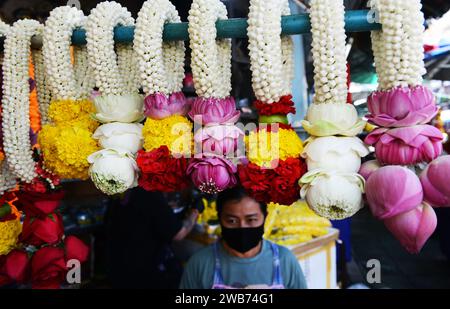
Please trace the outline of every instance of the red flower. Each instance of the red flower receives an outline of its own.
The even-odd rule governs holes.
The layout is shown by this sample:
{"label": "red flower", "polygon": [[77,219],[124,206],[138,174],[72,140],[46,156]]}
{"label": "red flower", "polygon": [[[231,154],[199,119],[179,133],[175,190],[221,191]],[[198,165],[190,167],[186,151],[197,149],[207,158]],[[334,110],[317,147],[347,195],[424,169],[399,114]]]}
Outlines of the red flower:
{"label": "red flower", "polygon": [[[290,124],[276,123],[271,123],[273,124],[269,124],[259,125],[256,129],[257,132],[264,129],[268,132],[278,132],[279,129],[292,130],[293,130],[292,126]],[[276,125],[273,130],[272,130],[272,126],[275,125]]]}
{"label": "red flower", "polygon": [[58,289],[65,278],[67,270],[65,259],[64,249],[57,247],[43,247],[36,252],[33,257],[31,262],[32,270],[31,276],[32,288],[37,289]]}
{"label": "red flower", "polygon": [[87,260],[89,253],[89,249],[87,245],[82,241],[76,237],[74,236],[67,236],[64,241],[65,242],[66,256],[66,260],[76,259],[77,260],[81,263],[85,262]]}
{"label": "red flower", "polygon": [[53,188],[60,186],[61,181],[57,176],[44,169],[42,166],[43,158],[42,160],[42,156],[39,161],[36,165],[35,169],[37,176],[33,179],[31,183],[21,183],[20,188],[21,186],[21,191],[31,192],[38,193],[46,193],[54,190],[50,184],[50,182],[53,186]]}
{"label": "red flower", "polygon": [[137,158],[137,163],[142,172],[138,181],[140,186],[149,191],[157,191],[168,192],[179,191],[188,187],[189,185],[189,180],[186,176],[187,162],[186,158],[175,158],[171,156],[167,146],[162,146],[149,152],[139,151]]}
{"label": "red flower", "polygon": [[58,192],[50,193],[28,192],[19,192],[18,195],[19,200],[18,200],[17,204],[22,207],[23,210],[27,216],[33,216],[44,217],[54,212],[59,207],[60,203],[64,196],[64,191],[56,191]]}
{"label": "red flower", "polygon": [[272,103],[270,104],[259,101],[255,101],[254,103],[259,115],[269,116],[271,115],[275,115],[279,114],[286,115],[290,113],[295,114],[296,110],[295,111],[294,103],[292,100],[292,96],[290,95],[285,95],[287,96],[282,96],[278,102]]}
{"label": "red flower", "polygon": [[300,198],[298,181],[306,171],[306,165],[302,159],[296,158],[289,158],[286,160],[280,160],[278,166],[274,169],[264,169],[252,163],[239,166],[239,175],[242,186],[247,190],[250,195],[258,201],[267,203],[272,202],[278,203],[284,205],[290,205]]}
{"label": "red flower", "polygon": [[8,255],[4,256],[0,256],[0,286],[8,284],[14,282],[24,282],[29,268],[29,262],[27,253],[23,251],[17,250],[12,250]]}
{"label": "red flower", "polygon": [[20,238],[22,242],[30,245],[39,246],[45,244],[56,244],[61,241],[64,234],[64,229],[61,216],[58,214],[54,213],[42,218],[34,217],[27,216],[23,223],[23,228],[22,233]]}

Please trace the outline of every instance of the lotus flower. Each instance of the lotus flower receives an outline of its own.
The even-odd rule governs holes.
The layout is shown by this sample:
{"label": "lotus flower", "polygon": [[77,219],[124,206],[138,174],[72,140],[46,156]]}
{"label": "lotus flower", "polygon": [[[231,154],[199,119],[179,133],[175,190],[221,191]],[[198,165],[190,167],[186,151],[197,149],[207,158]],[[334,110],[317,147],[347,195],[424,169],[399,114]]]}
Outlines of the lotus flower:
{"label": "lotus flower", "polygon": [[103,123],[116,122],[125,122],[123,123],[140,122],[143,118],[143,99],[141,95],[135,94],[129,94],[125,95],[111,95],[95,97],[94,102],[97,112],[94,116],[98,121]]}
{"label": "lotus flower", "polygon": [[107,149],[122,149],[134,154],[142,148],[143,140],[142,131],[143,125],[135,123],[124,123],[115,122],[111,123],[105,124],[97,128],[93,135],[93,139],[98,139],[101,147]]}
{"label": "lotus flower", "polygon": [[405,127],[428,123],[435,117],[438,111],[433,94],[427,87],[420,86],[408,88],[395,88],[388,91],[380,91],[374,92],[369,96],[367,101],[370,114],[366,116],[370,122],[376,125],[384,127]]}
{"label": "lotus flower", "polygon": [[414,254],[418,254],[428,239],[433,233],[437,225],[437,220],[436,215],[432,207],[425,203],[424,203],[409,211],[384,220],[385,226],[400,242],[405,249],[410,253]]}
{"label": "lotus flower", "polygon": [[405,167],[399,166],[385,166],[372,173],[367,182],[365,190],[367,200],[373,215],[378,219],[385,219],[390,218],[398,214],[409,211],[417,207],[423,200],[423,190],[419,179],[414,172]]}
{"label": "lotus flower", "polygon": [[367,181],[371,174],[380,168],[381,168],[381,166],[377,160],[371,160],[362,164],[360,169],[358,173]]}
{"label": "lotus flower", "polygon": [[185,116],[190,108],[190,105],[182,92],[177,92],[168,96],[164,94],[160,93],[153,94],[146,97],[144,101],[145,107],[145,115],[150,117],[154,119],[161,119],[169,117],[173,115],[178,115]]}
{"label": "lotus flower", "polygon": [[370,145],[375,145],[376,155],[379,162],[383,164],[402,165],[412,165],[423,162],[429,162],[438,157],[442,151],[442,141],[443,137],[441,132],[435,127],[428,125],[418,125],[416,126],[392,129],[382,128],[376,129],[366,137],[365,142]]}
{"label": "lotus flower", "polygon": [[359,170],[361,163],[361,158],[369,154],[369,151],[362,141],[356,137],[342,137],[328,136],[330,137],[309,138],[306,142],[306,146],[302,154],[302,157],[306,158],[309,171],[319,168],[351,173],[356,172]]}
{"label": "lotus flower", "polygon": [[111,195],[125,192],[127,189],[135,187],[138,185],[138,167],[135,161],[126,150],[110,149],[104,149],[94,153],[88,157],[88,162],[92,164],[90,168],[89,173],[93,182],[97,188],[106,194]]}
{"label": "lotus flower", "polygon": [[365,126],[365,122],[359,118],[356,109],[352,104],[340,103],[334,103],[330,104],[310,104],[306,117],[302,124],[305,129],[310,135],[317,136],[330,136],[334,135],[355,136],[360,133],[361,133]]}
{"label": "lotus flower", "polygon": [[300,180],[301,189],[300,193],[302,198],[305,198],[310,208],[317,214],[323,217],[334,220],[341,220],[352,216],[363,207],[362,193],[364,192],[364,179],[359,175],[355,173],[345,173],[320,169],[316,169],[305,174]]}
{"label": "lotus flower", "polygon": [[423,188],[424,192],[425,200],[433,206],[438,207],[450,207],[450,157],[448,154],[447,156],[443,156],[436,159],[430,163],[420,176],[420,178]]}
{"label": "lotus flower", "polygon": [[233,157],[238,148],[238,142],[241,137],[243,140],[244,132],[236,126],[230,125],[221,125],[217,126],[209,126],[199,129],[194,136],[195,143],[200,143],[202,146],[202,154],[207,156],[210,155],[225,156],[229,156]]}
{"label": "lotus flower", "polygon": [[204,125],[219,124],[228,124],[237,122],[240,116],[240,112],[236,110],[235,100],[231,97],[223,99],[211,98],[207,98],[197,97],[193,102],[191,111],[188,114],[191,119],[196,122]]}
{"label": "lotus flower", "polygon": [[231,162],[225,159],[217,157],[206,157],[208,158],[196,159],[192,159],[187,168],[187,173],[191,178],[195,186],[204,193],[214,194],[236,185],[237,181],[235,174],[237,171],[237,167]]}

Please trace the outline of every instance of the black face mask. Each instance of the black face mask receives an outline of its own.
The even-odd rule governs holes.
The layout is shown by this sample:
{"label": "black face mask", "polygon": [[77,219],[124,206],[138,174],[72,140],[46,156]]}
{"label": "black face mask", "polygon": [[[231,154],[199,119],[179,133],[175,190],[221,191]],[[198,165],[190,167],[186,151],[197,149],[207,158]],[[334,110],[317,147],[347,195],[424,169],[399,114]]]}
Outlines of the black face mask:
{"label": "black face mask", "polygon": [[228,228],[221,225],[222,231],[222,237],[229,247],[241,253],[244,253],[257,246],[262,239],[264,232],[264,225],[263,223],[260,227],[242,228]]}

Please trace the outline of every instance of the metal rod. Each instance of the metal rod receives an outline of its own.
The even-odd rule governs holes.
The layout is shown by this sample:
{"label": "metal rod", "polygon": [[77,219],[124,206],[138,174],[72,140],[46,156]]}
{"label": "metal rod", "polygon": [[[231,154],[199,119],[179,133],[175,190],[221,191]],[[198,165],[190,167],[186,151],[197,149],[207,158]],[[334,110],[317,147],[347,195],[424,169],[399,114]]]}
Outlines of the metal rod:
{"label": "metal rod", "polygon": [[[381,25],[371,21],[370,11],[366,10],[352,10],[345,12],[345,28],[347,32],[362,32],[381,29]],[[220,20],[216,22],[217,34],[217,38],[246,38],[248,24],[246,18],[234,18],[226,20]],[[282,17],[282,34],[287,35],[291,35],[309,33],[311,29],[309,14],[304,13]],[[188,30],[188,23],[169,23],[165,25],[163,33],[163,41],[186,41],[189,39]],[[127,27],[119,26],[114,29],[114,41],[120,43],[132,43],[134,35],[134,27]],[[73,31],[72,42],[75,45],[82,45],[86,44],[86,34],[84,29],[77,29]],[[33,40],[33,48],[39,48],[42,43],[42,38],[37,38]]]}

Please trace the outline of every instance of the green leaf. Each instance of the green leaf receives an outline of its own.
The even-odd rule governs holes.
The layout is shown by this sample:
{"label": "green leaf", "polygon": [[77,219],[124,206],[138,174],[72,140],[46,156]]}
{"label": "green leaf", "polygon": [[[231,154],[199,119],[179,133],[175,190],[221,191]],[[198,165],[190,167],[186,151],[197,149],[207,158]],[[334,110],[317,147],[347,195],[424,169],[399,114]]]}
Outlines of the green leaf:
{"label": "green leaf", "polygon": [[49,214],[48,217],[54,222],[56,222],[56,219],[53,214]]}
{"label": "green leaf", "polygon": [[2,218],[6,216],[11,214],[11,207],[8,203],[4,203],[0,208],[0,218]]}

